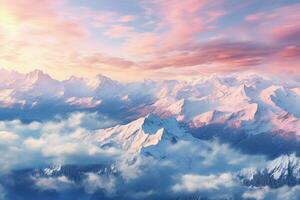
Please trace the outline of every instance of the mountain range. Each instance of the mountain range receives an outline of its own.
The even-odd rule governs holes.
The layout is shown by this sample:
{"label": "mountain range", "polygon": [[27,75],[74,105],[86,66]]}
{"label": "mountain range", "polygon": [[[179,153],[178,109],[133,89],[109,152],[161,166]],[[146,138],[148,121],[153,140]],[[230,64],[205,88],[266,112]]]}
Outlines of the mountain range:
{"label": "mountain range", "polygon": [[[16,142],[17,147],[22,150],[27,143],[34,149],[40,149],[31,153],[33,157],[38,155],[48,159],[54,157],[55,162],[20,169],[16,168],[1,176],[0,183],[6,189],[8,197],[12,199],[33,199],[46,197],[59,199],[96,199],[101,196],[105,199],[165,199],[168,192],[168,199],[182,199],[216,197],[211,199],[252,198],[255,194],[263,192],[266,198],[285,187],[297,187],[300,183],[300,111],[300,82],[250,74],[212,75],[189,81],[179,81],[169,80],[159,81],[145,80],[144,82],[122,83],[101,75],[91,78],[71,77],[67,80],[59,81],[39,70],[26,74],[22,74],[12,71],[0,70],[4,77],[0,82],[0,119],[4,122],[18,120],[21,125],[31,127],[37,123],[41,128],[35,129],[38,135],[21,137],[26,142]],[[14,138],[7,129],[12,125],[3,125],[0,133],[11,141],[20,140],[21,135]],[[94,121],[75,123],[78,119],[71,114],[94,115]],[[107,154],[110,159],[93,157],[92,162],[86,162],[91,156]],[[89,198],[79,195],[84,193],[91,194]],[[82,155],[84,146],[88,149],[86,154]],[[54,146],[45,149],[49,142]],[[59,124],[57,128],[52,126],[54,122]],[[10,153],[11,149],[7,147],[5,151]],[[66,141],[61,146],[59,140]],[[18,189],[20,194],[14,194]]]}

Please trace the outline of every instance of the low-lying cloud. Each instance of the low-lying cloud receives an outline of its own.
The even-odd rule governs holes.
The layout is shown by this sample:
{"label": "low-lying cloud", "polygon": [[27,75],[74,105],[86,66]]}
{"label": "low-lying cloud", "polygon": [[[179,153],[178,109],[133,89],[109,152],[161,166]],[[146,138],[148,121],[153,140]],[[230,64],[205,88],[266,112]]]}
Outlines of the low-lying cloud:
{"label": "low-lying cloud", "polygon": [[93,162],[105,162],[120,154],[120,150],[113,147],[109,148],[102,148],[95,142],[87,137],[92,134],[92,130],[108,125],[112,121],[104,118],[97,119],[97,114],[83,113],[76,113],[71,115],[66,119],[59,119],[43,123],[41,122],[33,122],[29,124],[24,124],[18,120],[10,121],[4,121],[0,122],[0,151],[3,156],[0,160],[1,166],[1,172],[13,169],[18,169],[57,164],[75,163],[76,164],[83,163],[87,164]]}
{"label": "low-lying cloud", "polygon": [[[101,123],[108,123],[103,118],[97,119],[96,115],[84,113],[74,113],[65,119],[61,118],[46,122],[33,122],[29,124],[24,124],[17,120],[13,121],[4,121],[0,123],[0,153],[3,155],[0,160],[2,176],[27,168],[38,169],[56,165],[71,165],[78,166],[83,165],[102,164],[114,169],[113,173],[106,168],[102,170],[84,172],[75,177],[69,176],[68,173],[42,176],[34,173],[27,178],[32,183],[31,190],[43,195],[47,195],[49,191],[57,194],[57,199],[64,199],[71,198],[70,194],[78,192],[88,200],[100,195],[108,199],[126,198],[131,199],[148,199],[188,197],[194,196],[214,198],[231,198],[235,197],[261,199],[290,199],[299,190],[297,186],[288,191],[286,187],[271,189],[266,187],[258,188],[249,188],[243,185],[235,174],[244,168],[264,166],[267,161],[264,156],[243,154],[232,148],[227,144],[222,144],[215,140],[207,141],[196,139],[189,135],[180,138],[172,144],[163,140],[157,145],[143,148],[141,153],[130,154],[114,146],[104,146],[93,137],[96,128],[99,128]],[[8,197],[21,195],[13,189],[8,190],[6,181],[2,189],[9,195],[2,195],[4,199]],[[85,119],[90,119],[89,123],[85,123]],[[14,184],[8,183],[12,189]]]}

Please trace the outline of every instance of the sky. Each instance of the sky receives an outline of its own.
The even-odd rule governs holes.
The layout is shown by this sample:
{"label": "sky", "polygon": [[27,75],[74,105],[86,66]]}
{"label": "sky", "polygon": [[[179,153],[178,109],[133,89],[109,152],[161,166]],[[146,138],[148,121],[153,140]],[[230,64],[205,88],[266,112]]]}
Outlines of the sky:
{"label": "sky", "polygon": [[253,0],[249,1],[227,0],[131,0],[0,0],[0,68],[10,69],[25,73],[37,69],[43,70],[58,79],[67,79],[70,75],[90,77],[96,74],[102,74],[121,81],[133,81],[147,79],[180,79],[193,78],[203,74],[241,72],[247,71],[269,74],[279,74],[289,76],[296,76],[300,69],[300,0]]}

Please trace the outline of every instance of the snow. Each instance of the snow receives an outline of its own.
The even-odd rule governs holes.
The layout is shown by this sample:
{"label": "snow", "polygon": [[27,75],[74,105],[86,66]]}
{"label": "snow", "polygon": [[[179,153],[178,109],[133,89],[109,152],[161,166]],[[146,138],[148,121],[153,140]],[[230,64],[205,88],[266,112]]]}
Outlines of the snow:
{"label": "snow", "polygon": [[300,158],[298,158],[295,154],[291,154],[289,155],[283,155],[273,160],[269,161],[268,162],[266,166],[262,168],[246,168],[240,171],[238,175],[240,176],[242,180],[252,181],[253,180],[254,182],[254,177],[256,176],[261,177],[256,180],[257,181],[264,181],[264,184],[267,183],[267,179],[273,179],[273,181],[283,182],[286,181],[292,180],[291,178],[295,179],[299,181],[300,179]]}
{"label": "snow", "polygon": [[120,125],[111,128],[98,130],[95,134],[96,141],[100,142],[102,145],[109,144],[115,144],[123,150],[130,153],[135,153],[140,152],[144,148],[151,146],[156,145],[163,139],[169,139],[173,137],[179,137],[185,135],[185,130],[181,128],[177,121],[174,119],[161,119],[156,115],[150,114],[125,125]]}
{"label": "snow", "polygon": [[44,169],[44,171],[45,175],[50,176],[54,173],[57,172],[59,172],[61,169],[61,165],[55,165]]}
{"label": "snow", "polygon": [[274,178],[276,180],[283,176],[287,176],[291,169],[291,171],[293,176],[298,179],[300,178],[300,159],[294,154],[290,154],[292,155],[285,155],[281,156],[269,163],[268,167],[267,165],[267,170],[269,174],[271,174]]}
{"label": "snow", "polygon": [[300,83],[295,81],[291,83],[272,78],[271,79],[254,74],[242,74],[220,75],[214,74],[210,76],[200,77],[196,80],[188,81],[146,81],[138,83],[120,83],[102,75],[98,75],[93,78],[70,77],[67,81],[58,81],[41,71],[37,70],[27,74],[21,74],[11,71],[0,70],[6,76],[5,81],[0,81],[0,99],[1,107],[5,108],[18,107],[19,110],[28,105],[33,109],[39,106],[52,101],[68,106],[76,107],[82,110],[95,108],[95,107],[112,103],[118,102],[117,106],[128,110],[128,115],[133,114],[135,118],[143,116],[151,112],[158,115],[163,118],[174,117],[179,121],[197,128],[215,123],[219,123],[231,127],[247,130],[251,134],[256,134],[284,130],[284,134],[294,133],[300,137]]}
{"label": "snow", "polygon": [[77,97],[70,97],[70,98],[66,100],[66,104],[67,103],[71,105],[74,105],[86,108],[93,108],[101,104],[102,101],[100,100],[95,99],[92,97],[79,98]]}
{"label": "snow", "polygon": [[255,175],[256,173],[257,175],[257,170],[254,168],[245,168],[240,171],[239,175],[243,177],[243,179],[249,180],[253,180],[253,179]]}
{"label": "snow", "polygon": [[274,95],[271,96],[272,101],[278,106],[287,112],[292,114],[296,116],[296,117],[300,117],[300,106],[299,101],[300,103],[300,96],[299,92],[298,94],[299,88],[295,88],[290,90],[286,89],[276,90]]}
{"label": "snow", "polygon": [[15,92],[11,89],[5,89],[0,91],[0,107],[10,107],[16,103],[16,99],[13,96],[13,92]]}

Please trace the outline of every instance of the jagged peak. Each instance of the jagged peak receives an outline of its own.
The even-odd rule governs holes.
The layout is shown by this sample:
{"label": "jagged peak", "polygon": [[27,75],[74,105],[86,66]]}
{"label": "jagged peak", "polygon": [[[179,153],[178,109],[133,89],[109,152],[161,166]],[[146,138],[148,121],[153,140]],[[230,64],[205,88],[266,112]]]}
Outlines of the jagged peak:
{"label": "jagged peak", "polygon": [[157,115],[150,113],[143,117],[137,119],[133,121],[126,125],[123,126],[125,126],[136,127],[133,129],[137,130],[141,130],[146,133],[149,134],[154,134],[161,128],[163,128],[163,120]]}
{"label": "jagged peak", "polygon": [[178,100],[172,105],[179,108],[181,109],[179,110],[182,110],[186,104],[188,100],[183,98]]}
{"label": "jagged peak", "polygon": [[282,91],[286,90],[285,89],[283,86],[279,85],[272,85],[270,86],[264,90],[262,91],[269,94],[270,95],[274,95],[276,92],[281,90]]}
{"label": "jagged peak", "polygon": [[163,133],[167,132],[175,135],[179,135],[180,132],[184,132],[184,131],[180,126],[178,122],[174,117],[165,119],[161,119],[158,115],[151,113],[143,117],[137,119],[127,124],[123,125],[118,125],[114,127],[107,129],[108,130],[118,129],[122,130],[126,130],[126,132],[138,133],[139,132],[150,135],[156,134],[159,130],[163,130]]}
{"label": "jagged peak", "polygon": [[96,79],[106,81],[112,81],[112,79],[106,76],[101,74],[97,74],[95,77]]}
{"label": "jagged peak", "polygon": [[41,70],[35,70],[26,74],[26,78],[25,78],[26,80],[32,82],[30,83],[34,83],[38,81],[45,81],[49,80],[53,81],[55,80],[51,78],[51,76],[45,73]]}
{"label": "jagged peak", "polygon": [[43,172],[46,174],[44,175],[50,176],[54,173],[59,172],[61,170],[62,166],[60,165],[55,165],[48,167],[43,170]]}
{"label": "jagged peak", "polygon": [[245,97],[248,97],[249,95],[249,91],[252,89],[249,87],[244,83],[243,83],[237,88],[236,93],[236,94],[241,95]]}
{"label": "jagged peak", "polygon": [[118,82],[113,80],[108,77],[101,74],[97,74],[94,78],[89,79],[88,84],[88,86],[94,89],[98,89],[97,88],[104,85],[108,85],[112,86],[114,85],[118,85]]}
{"label": "jagged peak", "polygon": [[70,78],[66,80],[68,81],[73,81],[84,80],[86,79],[82,77],[78,77],[73,75],[69,77]]}
{"label": "jagged peak", "polygon": [[288,167],[291,167],[296,166],[300,167],[300,158],[297,157],[295,153],[288,155],[283,155],[270,162],[268,165],[268,169],[270,170],[279,169],[288,169]]}
{"label": "jagged peak", "polygon": [[164,131],[170,128],[163,122],[165,120],[160,119],[157,115],[149,114],[145,116],[131,122],[125,125],[118,125],[111,128],[105,129],[99,133],[97,137],[99,141],[106,143],[111,143],[111,140],[119,146],[124,150],[131,153],[135,153],[140,152],[143,148],[151,146],[156,145],[161,141],[167,131]]}
{"label": "jagged peak", "polygon": [[42,70],[36,69],[26,74],[29,76],[41,76],[46,75]]}
{"label": "jagged peak", "polygon": [[[247,182],[249,181],[253,181],[255,179],[256,182],[250,183],[252,184],[263,185],[267,184],[266,180],[270,178],[274,180],[275,181],[286,180],[287,175],[288,176],[292,176],[293,178],[300,179],[300,158],[296,156],[295,152],[294,154],[280,156],[273,160],[269,161],[268,161],[266,166],[261,168],[246,168],[240,171],[238,175],[239,175],[241,179]],[[278,182],[278,184],[282,184],[285,182]]]}

